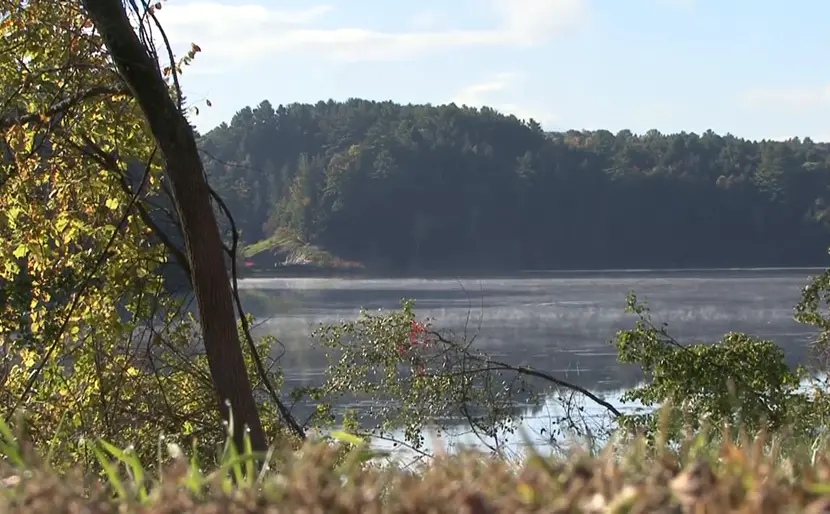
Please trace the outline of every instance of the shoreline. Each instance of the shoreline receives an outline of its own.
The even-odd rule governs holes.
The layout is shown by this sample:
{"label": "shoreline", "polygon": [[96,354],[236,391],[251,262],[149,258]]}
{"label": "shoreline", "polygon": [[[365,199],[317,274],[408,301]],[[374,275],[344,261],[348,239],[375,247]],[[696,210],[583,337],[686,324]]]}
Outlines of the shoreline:
{"label": "shoreline", "polygon": [[680,276],[688,274],[697,274],[760,273],[773,275],[779,273],[787,275],[797,271],[805,271],[809,275],[817,275],[826,271],[827,265],[784,267],[780,266],[760,267],[736,267],[652,268],[613,268],[609,269],[591,268],[582,269],[516,270],[451,270],[389,271],[362,269],[338,269],[332,268],[300,267],[276,271],[268,270],[255,271],[239,270],[238,277],[240,281],[255,279],[347,279],[368,280],[391,279],[434,279],[479,278],[487,279],[544,278],[552,278],[574,276],[603,276],[607,277],[648,275]]}

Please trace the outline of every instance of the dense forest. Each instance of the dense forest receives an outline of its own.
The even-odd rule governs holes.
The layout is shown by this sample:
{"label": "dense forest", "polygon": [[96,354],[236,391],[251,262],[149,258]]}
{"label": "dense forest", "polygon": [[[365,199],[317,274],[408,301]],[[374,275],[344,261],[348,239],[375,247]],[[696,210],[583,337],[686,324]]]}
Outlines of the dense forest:
{"label": "dense forest", "polygon": [[624,130],[614,134],[606,130],[546,133],[535,120],[523,121],[487,108],[398,104],[355,99],[273,107],[268,101],[240,111],[230,120],[199,138],[209,177],[233,213],[249,256],[272,262],[288,240],[376,269],[401,271],[776,266],[823,265],[830,240],[826,224],[830,178],[830,145],[805,139],[755,142],[714,132],[666,134],[653,130],[640,136]]}

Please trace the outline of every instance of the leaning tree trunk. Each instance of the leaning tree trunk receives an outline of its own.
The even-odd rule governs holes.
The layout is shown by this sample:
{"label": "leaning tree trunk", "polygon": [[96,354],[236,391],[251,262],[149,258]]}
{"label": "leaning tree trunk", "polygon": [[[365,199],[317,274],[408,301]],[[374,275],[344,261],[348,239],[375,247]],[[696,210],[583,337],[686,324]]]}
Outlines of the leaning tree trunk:
{"label": "leaning tree trunk", "polygon": [[167,173],[170,178],[183,231],[210,371],[218,397],[220,411],[225,419],[229,416],[226,400],[230,403],[233,419],[234,439],[241,450],[246,425],[250,431],[251,443],[255,451],[266,450],[266,441],[245,366],[236,324],[230,281],[226,270],[220,233],[210,200],[210,194],[192,128],[171,97],[155,61],[141,43],[132,27],[120,0],[83,0],[83,4],[95,27],[102,37],[116,67],[142,109],[165,160]]}

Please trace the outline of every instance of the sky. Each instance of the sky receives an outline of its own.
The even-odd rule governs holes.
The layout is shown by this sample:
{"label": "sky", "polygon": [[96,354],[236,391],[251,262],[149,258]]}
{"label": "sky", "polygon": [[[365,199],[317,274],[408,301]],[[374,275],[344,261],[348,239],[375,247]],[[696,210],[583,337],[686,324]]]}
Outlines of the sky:
{"label": "sky", "polygon": [[201,111],[191,120],[202,133],[231,118],[239,109],[268,100],[274,105],[356,97],[399,102],[488,106],[523,119],[534,118],[547,130],[592,129],[675,132],[726,132],[751,139],[787,139],[795,136],[830,142],[830,2],[823,0],[470,0],[381,1],[377,0],[166,0],[157,14],[175,51],[181,55],[195,42],[202,50],[180,78],[188,101]]}

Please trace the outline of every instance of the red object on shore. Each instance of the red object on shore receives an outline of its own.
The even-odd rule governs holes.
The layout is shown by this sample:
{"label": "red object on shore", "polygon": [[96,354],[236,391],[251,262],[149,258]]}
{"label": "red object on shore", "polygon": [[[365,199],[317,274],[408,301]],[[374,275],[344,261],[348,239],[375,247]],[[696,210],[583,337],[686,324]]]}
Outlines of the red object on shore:
{"label": "red object on shore", "polygon": [[254,266],[254,262],[249,260],[246,260],[244,263],[245,266],[249,268],[253,267]]}

